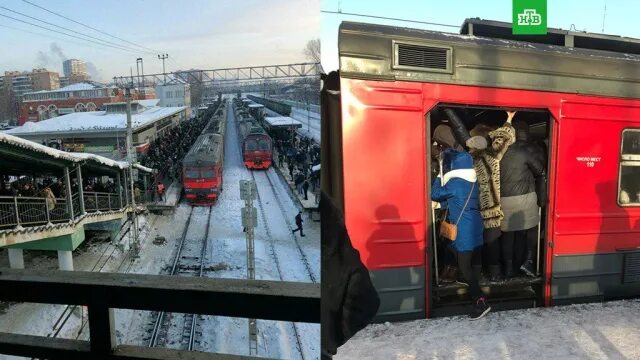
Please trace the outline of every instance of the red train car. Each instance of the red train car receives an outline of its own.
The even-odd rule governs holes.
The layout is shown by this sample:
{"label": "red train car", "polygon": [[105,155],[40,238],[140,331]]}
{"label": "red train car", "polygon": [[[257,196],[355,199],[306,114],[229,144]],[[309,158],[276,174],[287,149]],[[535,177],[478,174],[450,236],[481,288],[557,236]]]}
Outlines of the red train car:
{"label": "red train car", "polygon": [[213,205],[223,190],[224,139],[226,115],[224,102],[217,109],[215,113],[205,127],[201,135],[197,138],[192,147],[183,159],[183,185],[185,196],[188,202],[194,205]]}
{"label": "red train car", "polygon": [[272,139],[258,123],[248,112],[243,106],[249,106],[245,100],[244,104],[237,102],[236,112],[238,131],[238,135],[240,139],[242,148],[243,162],[248,169],[267,169],[271,166],[273,153],[272,144]]}
{"label": "red train car", "polygon": [[471,128],[477,120],[504,122],[506,109],[515,110],[527,121],[536,140],[547,149],[547,201],[541,209],[537,278],[519,278],[501,283],[483,283],[494,307],[501,308],[562,304],[640,295],[640,82],[640,40],[551,29],[548,35],[516,41],[508,23],[467,19],[460,34],[455,34],[354,23],[342,23],[339,36],[340,75],[332,74],[325,83],[323,128],[330,133],[323,137],[323,147],[337,160],[322,178],[331,179],[333,195],[343,207],[348,232],[382,299],[377,320],[397,320],[421,318],[461,312],[460,306],[467,303],[464,286],[441,284],[438,275],[439,248],[430,195],[431,173],[431,131],[444,120],[442,108],[458,108]]}

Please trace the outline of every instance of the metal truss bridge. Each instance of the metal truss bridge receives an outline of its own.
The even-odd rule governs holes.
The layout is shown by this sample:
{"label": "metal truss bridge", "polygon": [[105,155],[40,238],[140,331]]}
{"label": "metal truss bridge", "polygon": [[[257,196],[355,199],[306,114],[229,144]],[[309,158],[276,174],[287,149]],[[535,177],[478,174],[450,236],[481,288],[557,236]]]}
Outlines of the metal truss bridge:
{"label": "metal truss bridge", "polygon": [[214,87],[221,86],[225,84],[232,84],[236,85],[246,82],[253,82],[254,84],[258,81],[285,79],[291,79],[320,76],[321,70],[320,63],[299,63],[295,64],[274,65],[230,68],[207,70],[189,70],[164,73],[113,77],[115,84],[120,87],[124,87],[132,84],[139,87],[152,86],[165,83],[171,83],[177,80],[192,84],[196,83],[210,87]]}

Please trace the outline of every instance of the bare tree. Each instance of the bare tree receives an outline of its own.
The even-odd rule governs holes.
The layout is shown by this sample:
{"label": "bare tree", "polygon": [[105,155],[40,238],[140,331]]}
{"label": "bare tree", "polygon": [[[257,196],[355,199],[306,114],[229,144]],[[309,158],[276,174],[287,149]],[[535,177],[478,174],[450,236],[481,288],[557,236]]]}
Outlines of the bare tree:
{"label": "bare tree", "polygon": [[304,50],[304,54],[310,62],[311,61],[317,63],[319,63],[321,59],[321,45],[320,40],[321,39],[317,38],[308,41]]}

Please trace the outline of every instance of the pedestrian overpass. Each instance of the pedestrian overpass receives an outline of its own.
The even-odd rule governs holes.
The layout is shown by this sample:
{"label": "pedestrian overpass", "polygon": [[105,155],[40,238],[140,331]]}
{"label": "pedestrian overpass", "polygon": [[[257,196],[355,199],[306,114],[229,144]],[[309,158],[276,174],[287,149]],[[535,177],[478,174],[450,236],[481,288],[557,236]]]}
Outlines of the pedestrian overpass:
{"label": "pedestrian overpass", "polygon": [[[72,252],[85,240],[85,230],[107,230],[113,233],[119,230],[123,222],[134,209],[132,205],[129,163],[87,153],[71,153],[58,150],[7,134],[0,133],[0,175],[18,178],[27,176],[33,179],[47,177],[63,179],[62,195],[52,200],[40,192],[34,196],[0,196],[0,247],[7,248],[9,253],[9,263],[12,268],[24,268],[23,250],[50,250],[58,252],[59,268],[63,270],[73,270]],[[111,179],[115,190],[111,192],[84,191],[83,178]],[[139,176],[146,180],[152,173],[152,169],[136,164],[133,167],[134,178]]]}

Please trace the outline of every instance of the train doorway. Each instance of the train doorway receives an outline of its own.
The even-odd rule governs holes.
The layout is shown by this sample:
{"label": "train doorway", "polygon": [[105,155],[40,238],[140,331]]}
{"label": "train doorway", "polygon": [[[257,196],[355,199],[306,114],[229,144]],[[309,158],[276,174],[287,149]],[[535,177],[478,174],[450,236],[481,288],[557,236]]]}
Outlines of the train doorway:
{"label": "train doorway", "polygon": [[[543,306],[546,243],[547,237],[547,203],[553,118],[546,109],[511,109],[486,106],[450,104],[440,104],[426,114],[426,137],[429,141],[426,158],[428,219],[428,242],[427,259],[431,270],[427,285],[430,290],[430,316],[435,317],[468,313],[471,300],[468,287],[457,266],[457,258],[450,241],[440,236],[440,226],[446,214],[446,202],[436,202],[431,199],[431,185],[438,177],[442,183],[449,170],[442,152],[449,145],[460,151],[471,151],[478,179],[477,183],[481,192],[478,206],[486,210],[482,212],[483,224],[488,220],[506,212],[507,222],[499,220],[501,231],[494,231],[483,239],[480,266],[474,266],[473,271],[479,279],[481,290],[487,294],[493,310],[504,310],[539,306]],[[519,159],[526,157],[541,165],[542,177],[537,169],[531,169],[532,184],[518,184],[518,189],[501,188],[500,179],[506,184],[513,183],[514,173],[501,173],[503,163],[514,160],[513,154],[519,150]],[[501,200],[509,202],[519,198],[509,192],[527,192],[534,189],[536,198],[534,223],[527,219],[528,224],[514,225],[513,204],[507,204],[507,209],[502,208]],[[506,129],[507,111],[516,111],[511,123],[514,139],[518,144],[499,151],[497,135],[510,133],[501,131]],[[484,151],[479,151],[464,144],[469,137],[478,136],[485,138],[488,145]],[[520,269],[529,258],[533,261],[528,274]],[[442,135],[451,137],[453,144],[446,145]],[[498,213],[486,209],[495,210],[496,205],[501,206]],[[489,153],[496,161],[487,161]],[[496,198],[496,190],[504,194]],[[495,200],[487,203],[487,198]]]}

